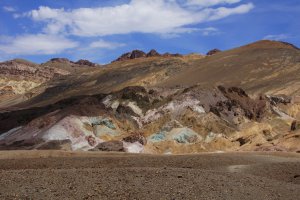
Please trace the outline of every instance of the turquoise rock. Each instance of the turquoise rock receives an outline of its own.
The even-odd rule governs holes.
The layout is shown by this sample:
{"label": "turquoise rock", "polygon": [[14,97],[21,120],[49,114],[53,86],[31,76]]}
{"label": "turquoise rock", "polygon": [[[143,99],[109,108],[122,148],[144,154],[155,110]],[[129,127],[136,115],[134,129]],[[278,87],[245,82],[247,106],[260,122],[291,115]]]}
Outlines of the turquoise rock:
{"label": "turquoise rock", "polygon": [[159,132],[148,137],[150,138],[148,140],[152,142],[157,142],[164,141],[166,138],[165,132],[161,131],[163,132]]}
{"label": "turquoise rock", "polygon": [[182,128],[179,132],[173,135],[173,138],[176,142],[181,143],[192,143],[196,142],[198,138],[198,134],[191,129],[187,128]]}
{"label": "turquoise rock", "polygon": [[91,122],[92,126],[99,125],[103,125],[111,129],[115,130],[116,128],[117,127],[113,124],[112,120],[105,118],[104,119],[100,119],[94,120]]}

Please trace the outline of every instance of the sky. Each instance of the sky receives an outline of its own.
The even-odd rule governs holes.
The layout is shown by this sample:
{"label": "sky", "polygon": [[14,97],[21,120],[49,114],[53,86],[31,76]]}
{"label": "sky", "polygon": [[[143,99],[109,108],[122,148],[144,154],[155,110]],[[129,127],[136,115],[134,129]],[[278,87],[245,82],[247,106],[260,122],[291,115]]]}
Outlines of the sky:
{"label": "sky", "polygon": [[0,61],[17,58],[21,58],[40,63],[45,62],[54,57],[63,57],[75,61],[81,59],[85,59],[102,64],[108,63],[124,53],[136,49],[147,51],[154,49],[161,53],[165,52],[186,54],[191,53],[200,53],[204,54],[208,51],[215,48],[226,50],[264,39],[286,41],[300,47],[300,0],[295,0],[0,0]]}

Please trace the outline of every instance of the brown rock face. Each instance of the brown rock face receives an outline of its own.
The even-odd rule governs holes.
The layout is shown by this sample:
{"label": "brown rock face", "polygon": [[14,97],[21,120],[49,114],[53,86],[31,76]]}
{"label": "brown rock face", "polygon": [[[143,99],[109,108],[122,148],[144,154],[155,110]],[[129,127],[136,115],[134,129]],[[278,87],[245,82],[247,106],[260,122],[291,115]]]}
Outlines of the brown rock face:
{"label": "brown rock face", "polygon": [[[253,120],[257,120],[257,121],[261,120],[264,116],[266,112],[267,108],[266,100],[262,99],[256,100],[249,98],[245,91],[240,88],[234,87],[227,88],[220,86],[218,88],[223,94],[227,99],[226,101],[219,101],[216,106],[211,108],[212,112],[219,116],[222,114],[220,113],[227,114],[223,112],[226,110],[231,111],[232,111],[236,108],[239,108],[248,119]],[[237,114],[238,110],[235,114],[236,116]]]}
{"label": "brown rock face", "polygon": [[218,53],[222,51],[218,49],[212,49],[214,50],[210,50],[206,55],[210,56]]}

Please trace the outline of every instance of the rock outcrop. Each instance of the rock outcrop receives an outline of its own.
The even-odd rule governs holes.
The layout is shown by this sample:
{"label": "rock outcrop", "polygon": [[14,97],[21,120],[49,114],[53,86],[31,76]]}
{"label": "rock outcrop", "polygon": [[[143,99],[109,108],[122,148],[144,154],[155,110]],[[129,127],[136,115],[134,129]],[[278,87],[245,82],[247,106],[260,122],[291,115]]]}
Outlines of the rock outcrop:
{"label": "rock outcrop", "polygon": [[133,59],[149,57],[180,57],[183,55],[176,53],[178,54],[173,54],[167,53],[160,55],[156,50],[152,49],[146,54],[145,52],[138,50],[134,50],[131,52],[126,53],[122,55],[114,61],[112,62],[120,61],[124,61]]}
{"label": "rock outcrop", "polygon": [[214,50],[210,50],[209,53],[208,51],[206,55],[209,56],[216,54],[221,52],[221,50],[217,49],[212,49]]}
{"label": "rock outcrop", "polygon": [[64,63],[72,63],[69,59],[65,58],[53,58],[49,61],[53,62]]}
{"label": "rock outcrop", "polygon": [[139,142],[140,144],[145,145],[147,144],[147,140],[146,139],[143,135],[144,134],[138,133],[131,133],[131,135],[124,138],[123,137],[123,141],[131,143]]}
{"label": "rock outcrop", "polygon": [[147,57],[157,57],[162,56],[155,50],[154,49],[150,50],[147,54]]}
{"label": "rock outcrop", "polygon": [[138,50],[134,50],[131,52],[129,52],[122,55],[113,62],[118,61],[125,61],[127,60],[139,58],[146,57],[146,53],[142,51]]}

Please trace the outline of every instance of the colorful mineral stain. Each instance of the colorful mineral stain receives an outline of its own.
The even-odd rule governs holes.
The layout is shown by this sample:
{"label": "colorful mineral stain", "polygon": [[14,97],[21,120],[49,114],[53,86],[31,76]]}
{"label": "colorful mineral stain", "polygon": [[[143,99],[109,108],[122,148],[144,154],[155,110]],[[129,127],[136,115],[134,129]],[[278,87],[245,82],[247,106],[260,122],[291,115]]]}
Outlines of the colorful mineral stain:
{"label": "colorful mineral stain", "polygon": [[152,142],[157,142],[164,141],[166,138],[165,132],[163,131],[161,132],[159,132],[150,136],[149,135],[149,140]]}

